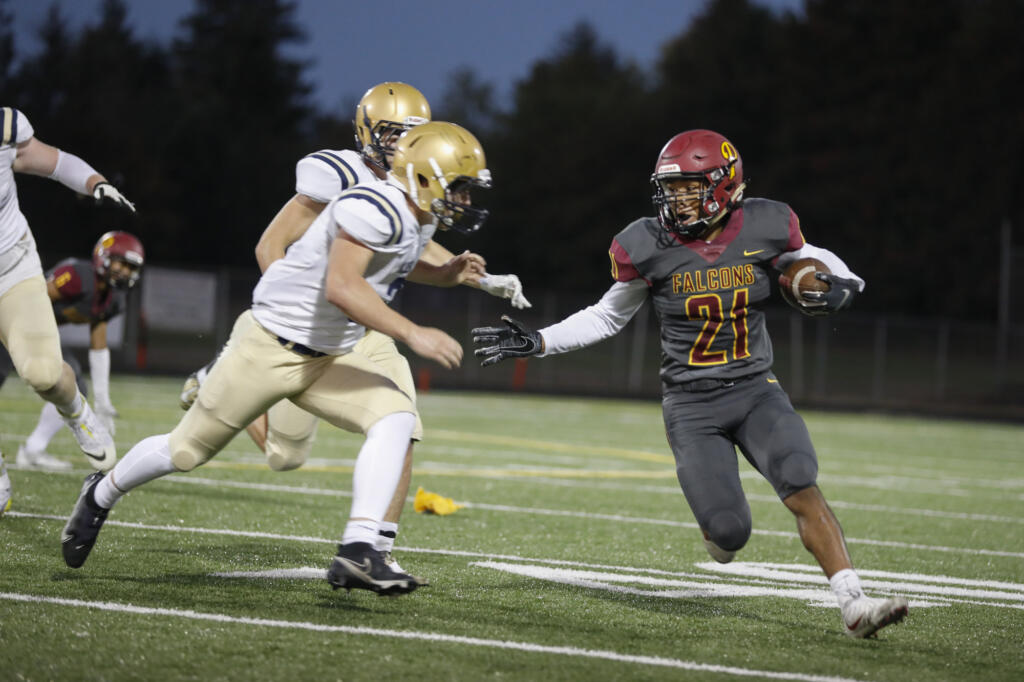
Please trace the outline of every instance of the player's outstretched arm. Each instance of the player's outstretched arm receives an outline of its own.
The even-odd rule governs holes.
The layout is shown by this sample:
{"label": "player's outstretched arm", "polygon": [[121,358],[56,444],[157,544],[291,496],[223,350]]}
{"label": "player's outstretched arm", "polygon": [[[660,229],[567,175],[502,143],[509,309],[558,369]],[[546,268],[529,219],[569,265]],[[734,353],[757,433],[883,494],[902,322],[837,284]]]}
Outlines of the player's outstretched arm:
{"label": "player's outstretched arm", "polygon": [[462,284],[475,286],[484,273],[486,264],[483,257],[467,250],[457,256],[453,256],[446,261],[437,263],[435,258],[421,259],[407,277],[409,281],[441,287],[450,287]]}
{"label": "player's outstretched arm", "polygon": [[[467,266],[460,281],[455,283],[477,288],[499,298],[509,299],[512,306],[518,309],[523,309],[533,307],[523,294],[523,287],[518,277],[513,274],[494,275],[486,272],[486,260],[480,255],[467,252],[461,255],[472,260]],[[410,275],[410,281],[430,283],[420,278],[431,276],[427,272],[432,268],[440,268],[451,263],[457,257],[437,242],[429,241],[416,268]],[[451,286],[454,284],[443,284],[440,286]]]}
{"label": "player's outstretched arm", "polygon": [[78,156],[61,150],[33,137],[18,145],[15,160],[12,166],[14,171],[29,174],[47,177],[57,181],[78,193],[93,196],[98,203],[105,202],[112,203],[135,213],[134,204],[127,200],[106,178]]}
{"label": "player's outstretched arm", "polygon": [[462,348],[457,341],[439,329],[419,326],[387,305],[364,278],[364,274],[374,252],[342,231],[331,246],[326,280],[325,295],[328,301],[339,308],[352,320],[404,343],[418,355],[434,361],[449,369],[457,367],[462,363]]}
{"label": "player's outstretched arm", "polygon": [[481,366],[488,366],[509,358],[527,357],[545,352],[544,340],[540,333],[529,328],[504,314],[501,319],[506,324],[501,327],[480,327],[472,329],[473,342],[476,346],[475,355],[481,359]]}

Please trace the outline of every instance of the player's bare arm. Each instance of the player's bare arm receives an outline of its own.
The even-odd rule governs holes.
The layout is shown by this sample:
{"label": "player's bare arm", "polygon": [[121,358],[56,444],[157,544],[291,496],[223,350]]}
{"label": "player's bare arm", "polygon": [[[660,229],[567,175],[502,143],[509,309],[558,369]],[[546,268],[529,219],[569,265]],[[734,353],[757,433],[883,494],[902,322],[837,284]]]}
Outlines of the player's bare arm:
{"label": "player's bare arm", "polygon": [[[466,251],[472,260],[471,268],[465,273],[463,279],[453,284],[443,284],[439,286],[453,286],[460,283],[481,290],[496,297],[508,299],[513,307],[523,309],[533,307],[523,294],[523,285],[515,274],[494,275],[486,272],[486,262],[483,257]],[[434,241],[429,241],[416,268],[408,277],[409,281],[433,283],[420,278],[431,276],[426,272],[432,267],[445,266],[456,257],[446,248]]]}
{"label": "player's bare arm", "polygon": [[328,301],[342,310],[351,319],[368,328],[382,333],[404,343],[420,356],[436,361],[446,368],[451,369],[460,366],[462,358],[462,348],[452,337],[438,329],[419,326],[387,306],[364,278],[364,274],[373,256],[373,251],[341,231],[332,245],[329,257],[326,280],[325,295]]}
{"label": "player's bare arm", "polygon": [[56,181],[79,193],[93,196],[98,203],[104,202],[113,204],[135,213],[135,208],[105,177],[76,155],[61,150],[32,137],[18,145],[15,159],[12,167],[15,172],[47,177]]}
{"label": "player's bare arm", "polygon": [[[478,254],[468,251],[455,256],[442,246],[431,240],[416,266],[407,277],[409,281],[441,287],[451,287],[463,284],[479,288],[479,281],[486,273],[486,261]],[[431,245],[437,248],[432,249]]]}
{"label": "player's bare arm", "polygon": [[265,229],[260,238],[255,249],[255,253],[261,272],[265,272],[271,263],[283,257],[287,248],[301,237],[327,205],[302,194],[296,194],[279,211]]}

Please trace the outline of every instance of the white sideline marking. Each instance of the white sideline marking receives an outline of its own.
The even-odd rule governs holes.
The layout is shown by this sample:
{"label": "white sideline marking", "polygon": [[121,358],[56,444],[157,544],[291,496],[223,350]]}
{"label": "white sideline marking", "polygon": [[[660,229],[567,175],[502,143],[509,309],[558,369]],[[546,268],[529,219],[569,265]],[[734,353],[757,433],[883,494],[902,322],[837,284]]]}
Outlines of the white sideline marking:
{"label": "white sideline marking", "polygon": [[193,620],[342,634],[361,635],[436,642],[593,659],[748,677],[806,682],[860,682],[849,678],[762,670],[702,663],[661,657],[624,654],[606,650],[584,649],[568,646],[555,646],[424,632],[381,629],[358,626],[326,625],[309,622],[276,620],[231,616],[224,614],[175,609],[146,607],[110,602],[97,602],[33,595],[0,592],[0,599],[31,603],[44,603],[122,613],[175,617]]}
{"label": "white sideline marking", "polygon": [[[627,594],[665,598],[764,597],[787,598],[806,602],[811,606],[836,608],[836,602],[819,567],[809,565],[735,562],[726,566],[711,562],[694,564],[706,573],[671,573],[617,566],[591,567],[566,562],[560,567],[527,563],[532,560],[546,565],[553,562],[515,558],[519,562],[488,560],[470,562],[471,566],[493,569],[536,579]],[[869,591],[910,596],[910,606],[917,608],[944,606],[960,603],[1018,609],[1024,609],[1024,584],[964,579],[941,576],[864,571],[862,576],[883,574],[891,579],[885,581],[865,579],[861,582]],[[270,579],[325,579],[327,570],[308,567],[211,573],[214,577],[251,580]],[[1004,588],[1001,590],[969,589],[980,584]]]}
{"label": "white sideline marking", "polygon": [[[561,510],[552,510],[477,503],[465,503],[466,507],[499,511],[605,520],[616,522],[646,524],[693,529],[700,529],[697,523],[657,519]],[[846,537],[846,543],[959,554],[995,556],[1013,558],[1024,558],[1024,552],[1014,552],[997,550],[962,548],[870,539]],[[163,530],[266,538],[337,542],[306,536],[293,536],[259,532],[166,525],[154,525],[108,520],[105,525],[151,530]],[[65,522],[68,517],[53,515],[7,511],[6,516],[13,517],[47,519]],[[756,529],[751,534],[800,540],[797,532]],[[320,491],[324,494],[344,496],[349,495],[338,491]],[[162,480],[169,481],[182,481],[190,479],[171,476]],[[310,493],[316,493],[318,489],[309,488]],[[209,484],[221,482],[208,480]],[[200,482],[196,478],[189,482]],[[423,551],[412,549],[406,551]]]}
{"label": "white sideline marking", "polygon": [[[653,577],[631,573],[587,570],[495,561],[482,561],[470,565],[558,583],[635,595],[677,599],[725,597],[770,597],[794,599],[807,602],[810,606],[836,607],[836,600],[828,588],[828,583],[817,566],[736,562],[727,566],[709,562],[695,565],[711,573],[688,580]],[[889,582],[864,580],[863,587],[887,594],[911,593],[910,606],[918,608],[925,607],[948,606],[955,602],[1024,610],[1024,585],[1006,583],[1016,591],[993,591],[929,585],[904,581],[910,576],[895,573],[901,580]],[[936,578],[957,581],[945,576],[920,576],[926,579]],[[721,581],[722,574],[731,578],[733,582]],[[622,583],[644,586],[649,589],[627,586]],[[816,570],[817,576],[802,572]]]}
{"label": "white sideline marking", "polygon": [[[886,578],[890,581],[863,581],[864,585],[889,590],[903,589],[904,584],[891,581],[912,579],[920,582],[1001,590],[1001,593],[969,590],[957,588],[949,593],[983,598],[1006,598],[1021,602],[1021,606],[1009,606],[1024,609],[1024,584],[995,581],[972,580],[953,577],[866,570],[857,570],[864,578]],[[625,571],[664,576],[706,579],[708,574],[639,567],[607,565],[557,559],[536,558],[459,550],[396,546],[395,551],[498,561],[530,562],[550,565],[610,571]],[[766,578],[770,580],[774,577],[771,572],[775,569],[809,572],[814,575],[787,574],[786,579],[801,582],[816,582],[823,579],[818,566],[744,562],[737,562],[727,565],[708,562],[694,564],[697,568],[726,574],[739,570],[749,579]],[[147,524],[109,520],[106,525],[137,529],[192,533],[331,544],[337,544],[335,539],[280,534],[263,532]],[[985,601],[974,601],[936,594],[943,588],[929,586],[919,587],[915,590],[908,587],[907,591],[922,591],[947,600],[986,605],[1003,605]],[[9,511],[7,517],[32,518],[65,521],[64,517]],[[225,577],[253,577],[253,572],[235,572],[231,574],[216,574]],[[295,576],[287,572],[297,569],[278,569],[286,572],[281,577],[311,577],[305,574]],[[255,577],[278,577],[260,574]],[[310,568],[303,571],[318,571]]]}

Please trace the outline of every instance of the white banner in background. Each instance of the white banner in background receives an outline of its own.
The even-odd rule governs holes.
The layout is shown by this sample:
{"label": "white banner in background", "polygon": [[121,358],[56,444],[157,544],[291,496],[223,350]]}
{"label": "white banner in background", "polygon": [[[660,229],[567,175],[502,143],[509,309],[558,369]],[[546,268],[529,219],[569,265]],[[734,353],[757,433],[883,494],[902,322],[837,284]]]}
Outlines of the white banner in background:
{"label": "white banner in background", "polygon": [[148,328],[158,330],[203,333],[214,331],[217,284],[216,274],[150,266],[148,264],[142,274],[143,282],[142,306]]}

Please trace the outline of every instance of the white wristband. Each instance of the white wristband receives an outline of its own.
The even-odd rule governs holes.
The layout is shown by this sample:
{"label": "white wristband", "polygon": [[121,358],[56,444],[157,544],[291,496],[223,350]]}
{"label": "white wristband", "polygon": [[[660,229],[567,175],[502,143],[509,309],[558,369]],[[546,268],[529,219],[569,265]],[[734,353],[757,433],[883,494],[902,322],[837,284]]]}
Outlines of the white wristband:
{"label": "white wristband", "polygon": [[109,403],[109,383],[110,361],[110,353],[108,348],[101,349],[90,349],[88,354],[90,369],[90,374],[94,396],[94,404],[105,403]]}
{"label": "white wristband", "polygon": [[87,187],[87,180],[94,175],[98,175],[98,172],[82,159],[73,154],[58,150],[58,159],[54,171],[47,177],[57,181],[75,191],[82,194],[89,194]]}

